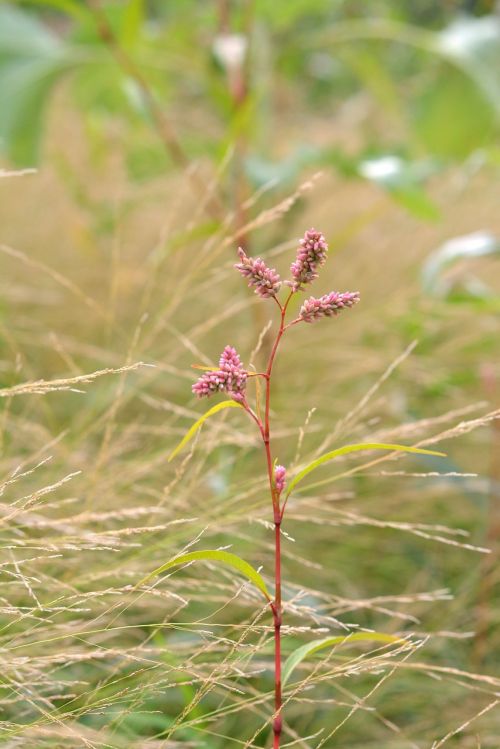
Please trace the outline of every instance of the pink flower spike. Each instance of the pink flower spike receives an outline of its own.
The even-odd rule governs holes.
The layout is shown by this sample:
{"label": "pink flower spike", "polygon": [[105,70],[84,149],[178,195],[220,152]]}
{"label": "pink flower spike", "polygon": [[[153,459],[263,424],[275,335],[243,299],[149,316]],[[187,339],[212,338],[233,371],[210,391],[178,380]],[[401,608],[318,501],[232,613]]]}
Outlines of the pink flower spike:
{"label": "pink flower spike", "polygon": [[281,465],[276,465],[274,474],[275,486],[278,493],[281,494],[285,486],[286,482],[286,468]]}
{"label": "pink flower spike", "polygon": [[310,283],[318,277],[317,269],[325,263],[327,256],[328,246],[322,233],[312,228],[305,232],[304,236],[300,241],[295,262],[292,263],[291,270],[293,280],[285,282],[288,285],[295,291],[303,290],[303,285]]}
{"label": "pink flower spike", "polygon": [[341,310],[352,307],[359,302],[360,298],[359,292],[347,292],[341,293],[333,291],[319,298],[310,297],[302,306],[299,314],[299,318],[306,322],[310,323],[323,317],[331,317],[337,315]]}
{"label": "pink flower spike", "polygon": [[239,356],[234,348],[230,346],[226,346],[220,357],[219,364],[220,369],[216,371],[210,371],[203,374],[192,387],[193,393],[199,397],[209,397],[218,392],[226,392],[232,396],[235,401],[242,402],[244,399],[244,392],[248,375],[247,371],[244,370]]}
{"label": "pink flower spike", "polygon": [[243,369],[243,366],[240,358],[234,347],[226,346],[223,351],[220,357],[219,364],[221,371],[226,374],[227,378],[226,383],[226,390],[232,395],[235,400],[242,399],[238,396],[242,396],[245,388],[248,375],[247,371]]}
{"label": "pink flower spike", "polygon": [[234,369],[241,369],[242,367],[241,359],[240,358],[234,347],[227,345],[224,349],[219,359],[219,365],[220,369],[230,372]]}
{"label": "pink flower spike", "polygon": [[261,258],[252,258],[247,256],[244,250],[240,247],[237,251],[241,261],[234,266],[248,282],[248,287],[255,287],[255,293],[264,298],[268,298],[275,297],[281,287],[281,280],[279,275],[275,269],[269,268]]}
{"label": "pink flower spike", "polygon": [[198,397],[209,397],[218,392],[225,390],[227,382],[228,376],[227,372],[217,371],[211,371],[203,374],[192,386],[192,392]]}

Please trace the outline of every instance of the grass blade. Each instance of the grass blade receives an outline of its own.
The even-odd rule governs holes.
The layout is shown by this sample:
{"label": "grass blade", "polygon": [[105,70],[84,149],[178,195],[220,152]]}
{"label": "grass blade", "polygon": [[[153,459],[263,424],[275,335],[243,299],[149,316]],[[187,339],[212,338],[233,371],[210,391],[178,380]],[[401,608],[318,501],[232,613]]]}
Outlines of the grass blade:
{"label": "grass blade", "polygon": [[367,633],[355,633],[344,636],[336,636],[314,641],[307,643],[293,651],[284,664],[282,680],[284,685],[286,683],[297,666],[307,657],[320,650],[337,645],[348,644],[352,642],[366,642],[371,641],[391,644],[394,643],[407,644],[410,642],[403,638],[392,635],[377,632]]}
{"label": "grass blade", "polygon": [[242,408],[242,405],[233,400],[227,400],[215,405],[202,415],[190,428],[186,434],[170,454],[168,458],[169,463],[189,442],[195,435],[206,419],[223,409],[228,408]]}
{"label": "grass blade", "polygon": [[176,566],[199,560],[218,561],[230,566],[242,573],[249,580],[262,592],[268,601],[272,601],[264,581],[261,575],[246,561],[234,554],[228,552],[216,550],[205,550],[186,553],[175,558],[160,566],[140,581],[139,586],[156,576],[167,570]]}
{"label": "grass blade", "polygon": [[289,485],[287,493],[287,498],[299,482],[312,471],[325,463],[330,461],[339,456],[358,451],[373,450],[387,450],[397,452],[403,452],[421,454],[445,457],[445,453],[418,448],[395,444],[375,443],[361,443],[359,444],[347,445],[329,452],[320,457],[309,464],[293,478]]}

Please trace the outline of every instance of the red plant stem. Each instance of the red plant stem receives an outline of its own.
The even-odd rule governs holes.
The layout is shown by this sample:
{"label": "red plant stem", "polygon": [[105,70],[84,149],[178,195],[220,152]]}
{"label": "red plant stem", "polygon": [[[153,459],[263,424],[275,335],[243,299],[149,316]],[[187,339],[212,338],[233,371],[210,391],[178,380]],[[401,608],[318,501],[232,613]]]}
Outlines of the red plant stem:
{"label": "red plant stem", "polygon": [[273,749],[279,749],[282,729],[282,718],[281,645],[282,607],[281,594],[281,530],[282,514],[280,508],[280,498],[275,486],[272,454],[270,444],[270,413],[271,377],[275,356],[281,339],[285,330],[285,318],[287,307],[293,292],[290,292],[285,304],[280,307],[281,317],[279,329],[271,351],[266,372],[265,409],[264,423],[261,429],[266,455],[268,475],[273,508],[273,515],[275,530],[275,596],[271,607],[273,615],[274,627],[275,659],[275,709],[273,723]]}
{"label": "red plant stem", "polygon": [[275,596],[273,610],[275,651],[275,715],[273,721],[273,749],[279,749],[282,726],[282,717],[281,713],[282,703],[281,662],[281,631],[282,617],[281,594],[281,517],[275,523]]}
{"label": "red plant stem", "polygon": [[271,380],[273,365],[279,344],[284,333],[290,325],[285,325],[285,318],[288,305],[294,292],[292,290],[283,305],[275,298],[280,310],[280,325],[269,358],[266,373],[253,373],[266,379],[265,397],[265,413],[263,422],[251,408],[244,398],[241,404],[257,425],[261,434],[265,450],[269,483],[273,510],[273,518],[275,529],[275,593],[274,600],[270,602],[274,625],[275,660],[275,708],[273,722],[273,749],[279,749],[282,730],[282,694],[281,671],[281,636],[282,614],[281,579],[281,526],[286,502],[281,510],[280,505],[280,494],[276,488],[274,477],[274,469],[272,453],[270,443],[270,414]]}

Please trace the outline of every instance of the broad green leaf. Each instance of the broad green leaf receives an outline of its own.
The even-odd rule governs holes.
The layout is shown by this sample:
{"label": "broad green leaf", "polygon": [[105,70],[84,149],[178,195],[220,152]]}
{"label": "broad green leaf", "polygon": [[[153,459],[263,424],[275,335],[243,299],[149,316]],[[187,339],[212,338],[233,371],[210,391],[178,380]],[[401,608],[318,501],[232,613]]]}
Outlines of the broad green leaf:
{"label": "broad green leaf", "polygon": [[421,276],[423,289],[430,294],[445,297],[450,290],[452,284],[446,277],[446,271],[451,267],[465,260],[471,260],[490,255],[500,255],[500,238],[489,232],[481,231],[470,234],[454,237],[437,248],[429,257],[423,267]]}
{"label": "broad green leaf", "polygon": [[426,220],[433,220],[439,218],[439,210],[423,188],[423,182],[437,170],[436,164],[429,160],[425,160],[418,162],[410,162],[395,154],[387,154],[362,160],[358,167],[358,172],[365,178],[378,184],[390,193],[394,199],[410,211],[413,215]]}
{"label": "broad green leaf", "polygon": [[120,41],[125,47],[130,48],[139,38],[145,15],[144,0],[127,0],[124,6],[120,26]]}
{"label": "broad green leaf", "polygon": [[433,79],[428,83],[414,102],[412,110],[412,122],[415,134],[421,144],[435,157],[441,159],[464,159],[477,150],[485,147],[496,138],[500,113],[495,111],[490,100],[485,97],[475,81],[459,70],[443,62],[439,67]]}
{"label": "broad green leaf", "polygon": [[140,581],[139,586],[156,576],[176,566],[199,560],[218,561],[230,566],[239,571],[259,589],[264,595],[268,601],[272,601],[264,581],[261,575],[248,563],[236,555],[228,552],[215,550],[206,550],[200,551],[190,552],[177,557],[162,565]]}
{"label": "broad green leaf", "polygon": [[423,220],[432,221],[438,220],[441,214],[436,204],[429,196],[421,186],[417,185],[391,189],[390,193],[397,202],[408,210],[414,216]]}
{"label": "broad green leaf", "polygon": [[500,62],[500,20],[492,15],[481,18],[462,17],[455,20],[434,38],[434,51],[446,62],[436,70],[438,76],[426,82],[425,89],[416,106],[414,123],[419,137],[431,152],[441,157],[463,158],[492,142],[497,134],[500,115],[500,78],[497,73]]}
{"label": "broad green leaf", "polygon": [[45,9],[49,7],[71,16],[77,19],[84,19],[89,13],[89,9],[83,6],[76,0],[22,0],[24,5],[30,5],[39,6]]}
{"label": "broad green leaf", "polygon": [[170,454],[168,458],[169,463],[189,442],[195,435],[207,418],[220,411],[226,408],[242,408],[242,405],[233,400],[227,400],[215,405],[201,416],[191,427],[183,438]]}
{"label": "broad green leaf", "polygon": [[[423,54],[428,74],[419,90],[409,92],[410,118],[415,134],[431,153],[439,157],[462,158],[494,141],[500,117],[500,79],[498,72],[500,53],[500,20],[492,15],[481,19],[461,18],[439,33],[406,23],[374,18],[341,21],[314,34],[313,38],[303,35],[302,44],[310,47],[315,43],[353,46],[360,42],[372,42],[389,41],[413,48]],[[439,64],[427,65],[431,55]]]}
{"label": "broad green leaf", "polygon": [[408,644],[408,640],[396,636],[378,632],[368,633],[361,632],[351,634],[344,636],[336,636],[310,642],[303,645],[296,649],[288,658],[283,666],[282,681],[283,685],[285,685],[295,668],[307,657],[320,650],[337,645],[349,644],[353,642],[379,642],[391,644],[393,643]]}
{"label": "broad green leaf", "polygon": [[366,158],[359,162],[358,171],[364,177],[389,189],[399,189],[422,184],[429,178],[436,174],[440,168],[437,160],[429,159],[411,160],[398,154],[389,152]]}
{"label": "broad green leaf", "polygon": [[33,16],[12,6],[2,6],[0,10],[0,59],[3,65],[6,58],[17,57],[33,59],[52,56],[57,53],[61,46],[61,40]]}
{"label": "broad green leaf", "polygon": [[359,444],[347,445],[329,452],[313,461],[308,465],[293,478],[288,487],[287,495],[288,497],[296,485],[306,476],[315,469],[337,457],[353,452],[371,450],[385,450],[397,452],[403,452],[430,455],[444,457],[445,453],[418,448],[395,444],[375,443],[361,443]]}
{"label": "broad green leaf", "polygon": [[498,74],[498,66],[500,62],[500,19],[494,14],[480,18],[459,17],[437,35],[436,44],[437,52],[443,55],[447,59],[457,64],[475,83],[477,87],[500,115],[500,80]]}
{"label": "broad green leaf", "polygon": [[9,104],[0,115],[0,136],[8,156],[15,165],[21,167],[28,167],[38,163],[40,142],[44,127],[44,114],[49,95],[61,72],[51,64],[45,65],[37,60],[4,66],[0,71],[0,88]]}
{"label": "broad green leaf", "polygon": [[55,83],[74,63],[70,58],[67,47],[62,41],[34,18],[23,12],[12,7],[1,7],[0,12],[0,87],[3,105],[0,109],[0,140],[8,156],[16,166],[32,166],[37,160],[39,143],[43,127],[43,118],[45,106]]}

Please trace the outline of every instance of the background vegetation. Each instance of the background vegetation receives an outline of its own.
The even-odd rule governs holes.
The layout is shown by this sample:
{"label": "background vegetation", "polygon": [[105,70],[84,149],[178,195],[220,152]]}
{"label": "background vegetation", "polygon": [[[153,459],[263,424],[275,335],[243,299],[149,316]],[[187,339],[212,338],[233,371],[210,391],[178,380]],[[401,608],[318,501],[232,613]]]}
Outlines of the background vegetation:
{"label": "background vegetation", "polygon": [[259,444],[243,415],[233,411],[207,424],[192,451],[168,465],[165,457],[203,408],[191,397],[192,363],[211,364],[225,344],[233,344],[258,367],[266,350],[269,308],[251,295],[232,269],[238,242],[286,272],[301,233],[313,224],[330,240],[331,256],[314,293],[359,288],[363,303],[339,321],[297,329],[282,350],[274,401],[280,462],[298,467],[326,448],[360,440],[440,445],[448,459],[353,457],[326,468],[291,501],[284,557],[287,653],[307,640],[359,629],[412,634],[415,649],[352,645],[303,662],[286,688],[286,746],[495,749],[499,746],[498,677],[499,620],[495,553],[499,524],[499,238],[500,17],[493,2],[400,3],[393,0],[125,1],[30,0],[0,4],[0,192],[1,600],[0,744],[10,748],[260,747],[268,745],[272,702],[272,624],[255,591],[227,571],[202,565],[175,572],[151,589],[132,590],[145,574],[184,549],[230,547],[269,577],[273,566],[270,516]]}

